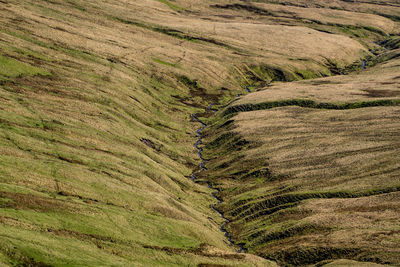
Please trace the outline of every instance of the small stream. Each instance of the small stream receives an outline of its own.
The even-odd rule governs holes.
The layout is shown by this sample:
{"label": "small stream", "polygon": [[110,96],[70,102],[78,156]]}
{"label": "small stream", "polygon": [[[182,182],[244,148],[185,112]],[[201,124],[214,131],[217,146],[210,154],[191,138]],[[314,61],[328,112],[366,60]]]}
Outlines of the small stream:
{"label": "small stream", "polygon": [[[198,156],[201,160],[201,162],[199,165],[199,169],[194,171],[191,176],[191,178],[194,182],[197,178],[197,175],[202,172],[207,170],[206,165],[208,160],[204,158],[202,153],[203,149],[199,147],[202,143],[202,132],[207,128],[207,124],[206,124],[197,117],[197,114],[192,114],[191,116],[193,120],[201,124],[201,127],[196,130],[196,134],[197,140],[193,146],[197,150]],[[236,244],[231,239],[230,235],[226,229],[226,225],[231,221],[222,214],[217,208],[223,201],[220,197],[216,195],[221,191],[217,188],[213,188],[209,182],[207,182],[207,186],[211,189],[216,190],[210,195],[218,201],[218,203],[212,205],[211,208],[219,214],[224,221],[220,228],[220,229],[224,234],[230,244],[235,247],[239,248],[237,252],[242,253],[246,253],[247,249],[242,246],[244,245]],[[210,112],[215,112],[218,110],[212,108],[213,104],[210,104],[205,111]],[[367,66],[367,61],[363,59],[362,65],[362,69],[365,70]],[[250,86],[246,86],[244,90],[248,93],[252,93]],[[265,84],[265,87],[269,86],[273,81],[273,79]],[[239,97],[243,94],[238,94],[237,97]]]}
{"label": "small stream", "polygon": [[[192,114],[191,116],[193,120],[201,124],[200,128],[196,130],[196,135],[198,138],[195,144],[194,143],[194,148],[196,148],[198,155],[202,162],[199,165],[199,170],[193,172],[191,176],[191,180],[196,180],[199,173],[207,170],[206,166],[205,166],[208,160],[204,158],[202,153],[203,149],[198,146],[202,144],[202,131],[207,128],[207,125],[198,118],[196,114]],[[220,229],[224,234],[228,241],[232,246],[239,246],[238,252],[246,252],[247,249],[239,245],[235,245],[226,229],[226,225],[231,221],[225,217],[224,217],[223,213],[216,208],[224,201],[216,195],[220,191],[217,189],[212,187],[210,183],[207,183],[208,187],[217,191],[212,193],[212,197],[216,199],[219,203],[211,205],[211,208],[219,214],[224,221],[220,228]],[[217,110],[212,109],[212,103],[207,109],[214,112]]]}
{"label": "small stream", "polygon": [[202,153],[203,149],[198,146],[202,144],[202,131],[207,128],[207,125],[203,122],[194,114],[192,114],[192,119],[201,124],[201,126],[200,128],[196,130],[196,135],[198,138],[194,146],[196,148],[199,158],[202,160],[199,166],[200,167],[200,171],[194,172],[193,173],[191,177],[194,181],[196,178],[196,173],[207,170],[205,166],[205,164],[207,161],[208,160],[204,159]]}

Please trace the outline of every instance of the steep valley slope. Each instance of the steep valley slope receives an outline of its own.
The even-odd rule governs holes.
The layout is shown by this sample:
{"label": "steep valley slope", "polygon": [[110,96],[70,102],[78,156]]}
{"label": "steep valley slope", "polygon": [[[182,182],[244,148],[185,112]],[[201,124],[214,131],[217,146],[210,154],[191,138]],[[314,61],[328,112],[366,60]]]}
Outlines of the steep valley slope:
{"label": "steep valley slope", "polygon": [[[378,266],[382,264],[399,265],[398,235],[399,187],[399,40],[400,2],[371,0],[359,1],[275,1],[93,0],[0,0],[0,263],[5,266],[283,266],[315,264],[319,266]],[[207,171],[199,172],[195,181],[191,179],[192,172],[198,172],[200,161],[193,146],[199,126],[191,114],[196,114],[209,125],[203,134],[204,155],[208,158]],[[226,217],[230,220],[225,226],[232,244],[220,228]],[[211,194],[217,190],[221,205]],[[206,111],[210,104],[219,112]],[[246,253],[237,251],[239,244],[246,249]]]}

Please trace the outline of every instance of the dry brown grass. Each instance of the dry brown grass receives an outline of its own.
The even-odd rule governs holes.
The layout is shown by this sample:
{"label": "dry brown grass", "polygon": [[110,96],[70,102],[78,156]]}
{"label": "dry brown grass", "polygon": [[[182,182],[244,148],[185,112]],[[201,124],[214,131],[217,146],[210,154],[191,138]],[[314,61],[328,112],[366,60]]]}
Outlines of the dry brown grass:
{"label": "dry brown grass", "polygon": [[[297,180],[294,184],[290,179],[284,186],[295,185],[306,190],[361,190],[371,187],[375,188],[400,184],[400,170],[398,154],[399,154],[400,144],[396,134],[400,121],[400,109],[396,107],[384,107],[339,111],[331,111],[307,109],[296,107],[288,107],[262,111],[241,113],[235,118],[237,127],[236,131],[248,141],[261,144],[258,148],[249,150],[248,157],[262,160],[264,158],[276,175],[288,176]],[[367,180],[364,185],[363,179]]]}
{"label": "dry brown grass", "polygon": [[[334,11],[349,11],[357,13],[373,13],[378,14],[383,16],[392,17],[395,21],[399,11],[400,6],[397,1],[389,1],[381,0],[377,1],[373,0],[361,1],[347,1],[335,0],[331,1],[327,0],[299,0],[301,1],[293,0],[263,0],[262,2],[280,5],[287,6],[291,6],[299,8],[322,8]],[[394,27],[399,30],[398,24]],[[325,12],[320,9],[320,11]]]}
{"label": "dry brown grass", "polygon": [[234,103],[237,105],[249,103],[253,104],[265,102],[292,99],[309,99],[321,102],[337,103],[367,101],[385,99],[398,99],[400,96],[400,60],[395,59],[382,65],[377,66],[358,73],[344,76],[338,76],[309,80],[294,82],[289,84],[285,83],[276,83],[255,93],[247,95]]}
{"label": "dry brown grass", "polygon": [[[266,110],[240,113],[233,118],[230,131],[250,143],[242,149],[227,149],[228,153],[211,160],[208,166],[212,182],[219,185],[224,202],[220,207],[232,221],[228,226],[238,242],[243,242],[255,253],[274,258],[280,262],[294,265],[317,262],[323,259],[331,259],[344,258],[381,263],[398,264],[398,212],[399,206],[398,197],[400,170],[400,145],[398,137],[400,118],[400,107],[381,107],[350,110],[322,110],[297,107],[283,107]],[[264,170],[264,174],[256,174],[256,170]]]}

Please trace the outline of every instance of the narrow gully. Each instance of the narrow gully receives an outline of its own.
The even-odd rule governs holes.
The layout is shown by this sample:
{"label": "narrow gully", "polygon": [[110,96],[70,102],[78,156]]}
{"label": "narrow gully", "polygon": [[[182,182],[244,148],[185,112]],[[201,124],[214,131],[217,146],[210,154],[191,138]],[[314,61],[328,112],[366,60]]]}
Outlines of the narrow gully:
{"label": "narrow gully", "polygon": [[[192,114],[191,116],[193,120],[201,124],[200,128],[196,130],[196,135],[198,138],[194,146],[198,153],[199,158],[201,159],[201,163],[199,165],[199,170],[192,172],[191,178],[194,182],[197,178],[197,174],[207,170],[205,165],[209,161],[204,158],[202,153],[203,149],[198,146],[202,144],[202,132],[207,128],[207,124],[206,124],[198,118],[196,114]],[[241,253],[242,252],[246,253],[248,250],[241,244],[235,244],[232,239],[230,235],[226,229],[226,225],[231,221],[223,215],[223,213],[218,210],[217,207],[219,205],[224,201],[216,195],[220,190],[217,188],[213,188],[209,182],[207,182],[207,186],[211,189],[216,190],[210,195],[218,201],[218,203],[211,206],[211,208],[219,214],[224,221],[220,228],[220,229],[224,234],[228,241],[233,247],[237,247],[239,248],[237,252]],[[213,104],[209,104],[205,111],[210,111],[215,112],[219,110],[212,108]],[[363,59],[362,68],[364,71],[367,67],[367,61]],[[246,86],[245,89],[246,93],[252,93],[250,86]],[[264,87],[270,86],[274,79],[273,79],[265,83]],[[242,94],[238,94],[237,97],[244,95]]]}
{"label": "narrow gully", "polygon": [[[207,125],[198,118],[195,114],[191,114],[193,120],[201,124],[200,128],[196,130],[196,135],[198,138],[194,146],[196,148],[198,155],[201,160],[201,162],[199,166],[200,170],[192,172],[191,178],[193,181],[197,179],[197,174],[208,169],[205,166],[208,160],[205,159],[202,154],[203,149],[198,146],[202,144],[202,131],[207,128]],[[219,214],[224,221],[220,228],[220,229],[224,234],[230,244],[235,247],[239,247],[238,251],[239,253],[243,252],[247,252],[247,249],[240,245],[234,243],[231,238],[227,230],[226,229],[226,225],[231,221],[225,217],[224,217],[223,213],[218,210],[217,207],[219,205],[224,201],[216,195],[220,191],[216,188],[213,188],[210,183],[207,182],[207,186],[212,189],[217,190],[210,195],[214,198],[219,202],[216,204],[211,205],[211,208]],[[207,109],[215,112],[216,110],[212,108],[212,104],[210,104]]]}
{"label": "narrow gully", "polygon": [[204,159],[202,153],[203,149],[198,146],[201,144],[202,144],[202,131],[207,128],[207,125],[203,122],[194,114],[191,115],[193,119],[194,120],[202,125],[201,126],[200,128],[196,130],[196,135],[198,138],[194,146],[196,148],[199,158],[202,160],[199,166],[200,166],[200,170],[196,172],[196,171],[192,173],[192,177],[191,175],[192,180],[195,180],[196,178],[196,174],[199,172],[207,170],[205,166],[205,164],[207,161],[208,160]]}

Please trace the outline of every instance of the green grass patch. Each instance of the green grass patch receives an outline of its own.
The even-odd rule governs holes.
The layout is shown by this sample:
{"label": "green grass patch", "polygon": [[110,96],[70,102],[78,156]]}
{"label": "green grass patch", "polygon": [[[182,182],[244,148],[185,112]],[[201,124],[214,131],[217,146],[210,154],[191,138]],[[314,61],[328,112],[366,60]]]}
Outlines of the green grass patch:
{"label": "green grass patch", "polygon": [[185,9],[177,5],[170,2],[171,1],[163,0],[157,0],[160,2],[166,5],[170,8],[175,11],[181,11],[185,10]]}
{"label": "green grass patch", "polygon": [[152,58],[154,57],[150,58],[155,62],[160,64],[172,67],[176,67],[179,65],[171,63],[161,60],[157,58]]}
{"label": "green grass patch", "polygon": [[45,61],[49,62],[53,62],[54,60],[46,56],[31,50],[18,48],[15,48],[14,51],[19,54],[29,58],[34,58]]}
{"label": "green grass patch", "polygon": [[51,75],[49,72],[43,69],[32,66],[26,63],[21,62],[12,58],[7,57],[3,56],[0,56],[0,80],[7,80],[11,78],[14,78],[26,76],[43,75],[48,76],[46,75]]}

